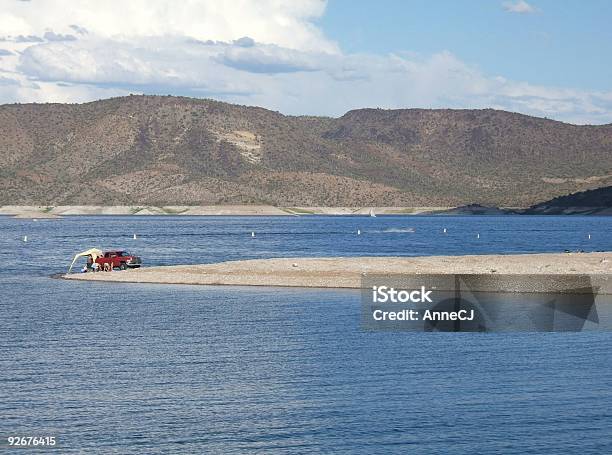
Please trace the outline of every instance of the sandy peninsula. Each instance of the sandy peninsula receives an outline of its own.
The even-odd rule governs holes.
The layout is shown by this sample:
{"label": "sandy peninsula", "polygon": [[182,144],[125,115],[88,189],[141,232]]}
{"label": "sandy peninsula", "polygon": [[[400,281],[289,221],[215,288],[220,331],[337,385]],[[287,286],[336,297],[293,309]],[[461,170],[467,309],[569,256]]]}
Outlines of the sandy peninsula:
{"label": "sandy peninsula", "polygon": [[[383,257],[287,258],[235,261],[211,264],[150,267],[119,272],[78,273],[62,276],[67,279],[98,281],[205,285],[234,285],[339,288],[360,288],[362,275],[393,274],[403,275],[426,274],[481,274],[493,277],[504,275],[514,275],[516,280],[503,286],[508,292],[549,291],[547,280],[541,278],[550,275],[597,275],[606,287],[612,288],[612,252],[599,253],[581,253],[461,256],[408,257]],[[525,289],[525,281],[533,280],[530,289]],[[499,284],[492,280],[492,287],[498,289]]]}

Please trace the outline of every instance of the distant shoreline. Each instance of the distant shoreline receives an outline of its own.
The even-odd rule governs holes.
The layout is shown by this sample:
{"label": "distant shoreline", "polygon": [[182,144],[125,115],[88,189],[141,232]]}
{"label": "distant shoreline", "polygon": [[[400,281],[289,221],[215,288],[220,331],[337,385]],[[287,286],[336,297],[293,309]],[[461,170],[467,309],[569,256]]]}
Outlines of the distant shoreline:
{"label": "distant shoreline", "polygon": [[451,207],[310,207],[278,207],[266,205],[227,205],[205,206],[154,206],[140,205],[118,206],[73,205],[55,206],[28,206],[6,205],[0,207],[0,215],[4,215],[22,218],[50,218],[75,215],[126,215],[149,216],[169,215],[192,216],[288,216],[317,215],[383,215],[398,214],[411,215],[437,212],[451,209]]}
{"label": "distant shoreline", "polygon": [[[323,288],[361,288],[363,274],[372,275],[457,274],[477,274],[487,278],[482,289],[471,289],[475,291],[536,292],[559,291],[576,276],[589,275],[595,278],[601,293],[612,294],[612,252],[599,253],[561,253],[506,255],[441,256],[423,257],[338,257],[316,258],[281,258],[234,261],[210,264],[185,265],[150,267],[124,271],[89,273],[75,273],[60,278],[74,280],[166,284],[252,286]],[[557,280],[550,280],[551,275],[559,276]]]}
{"label": "distant shoreline", "polygon": [[439,215],[443,216],[462,215],[586,215],[607,216],[612,215],[612,208],[602,207],[567,207],[556,210],[546,210],[534,212],[521,208],[501,208],[472,205],[457,207],[385,207],[381,206],[361,207],[328,207],[320,206],[278,207],[266,205],[227,205],[205,206],[158,206],[136,205],[114,206],[74,205],[48,206],[32,206],[6,205],[0,207],[0,216],[9,216],[26,219],[44,219],[59,218],[63,216],[91,216],[96,215],[119,216],[256,216],[296,216],[319,215],[344,216],[413,215]]}

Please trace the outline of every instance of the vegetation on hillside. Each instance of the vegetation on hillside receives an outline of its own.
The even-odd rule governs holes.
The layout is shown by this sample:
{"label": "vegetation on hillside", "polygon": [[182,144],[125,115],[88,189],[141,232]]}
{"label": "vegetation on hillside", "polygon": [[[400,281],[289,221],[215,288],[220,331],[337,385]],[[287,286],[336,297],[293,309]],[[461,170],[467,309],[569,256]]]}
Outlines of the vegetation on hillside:
{"label": "vegetation on hillside", "polygon": [[339,118],[286,116],[262,108],[233,105],[215,101],[175,97],[133,96],[75,105],[59,104],[0,105],[0,204],[194,205],[259,203],[286,206],[443,206],[475,203],[499,206],[527,206],[562,195],[612,184],[612,125],[578,126],[496,110],[397,110],[363,109],[351,111]]}

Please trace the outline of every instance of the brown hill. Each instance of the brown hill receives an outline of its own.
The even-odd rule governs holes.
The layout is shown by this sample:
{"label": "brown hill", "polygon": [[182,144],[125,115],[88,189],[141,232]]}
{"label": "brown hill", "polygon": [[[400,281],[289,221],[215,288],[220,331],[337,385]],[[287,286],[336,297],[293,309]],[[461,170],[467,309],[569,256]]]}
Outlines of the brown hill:
{"label": "brown hill", "polygon": [[351,111],[339,118],[285,116],[262,108],[233,105],[216,101],[174,97],[132,96],[76,105],[53,104],[0,105],[0,204],[46,205],[69,204],[186,204],[193,205],[259,203],[287,206],[442,206],[474,203],[499,206],[526,206],[568,193],[612,184],[612,125],[578,126],[496,110],[394,110],[364,109]]}
{"label": "brown hill", "polygon": [[533,206],[523,212],[529,214],[552,214],[557,215],[564,214],[577,214],[588,215],[592,214],[603,215],[612,215],[612,186],[608,186],[592,190],[589,190],[555,198]]}

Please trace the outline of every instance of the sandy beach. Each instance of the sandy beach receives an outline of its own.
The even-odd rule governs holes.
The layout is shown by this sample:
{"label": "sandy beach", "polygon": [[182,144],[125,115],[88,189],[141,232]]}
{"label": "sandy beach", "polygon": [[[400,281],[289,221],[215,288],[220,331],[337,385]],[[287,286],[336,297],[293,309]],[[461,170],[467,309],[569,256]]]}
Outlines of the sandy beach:
{"label": "sandy beach", "polygon": [[362,275],[393,274],[403,275],[424,274],[481,274],[493,277],[491,287],[498,291],[501,282],[494,278],[503,275],[514,275],[514,279],[509,280],[502,286],[509,292],[544,292],[552,290],[544,277],[548,275],[596,275],[601,282],[596,284],[610,290],[612,279],[612,252],[599,253],[581,253],[467,256],[395,257],[280,258],[276,259],[234,261],[213,264],[148,267],[120,272],[79,273],[62,276],[67,279],[80,280],[123,282],[205,285],[234,285],[336,288],[360,288]]}

